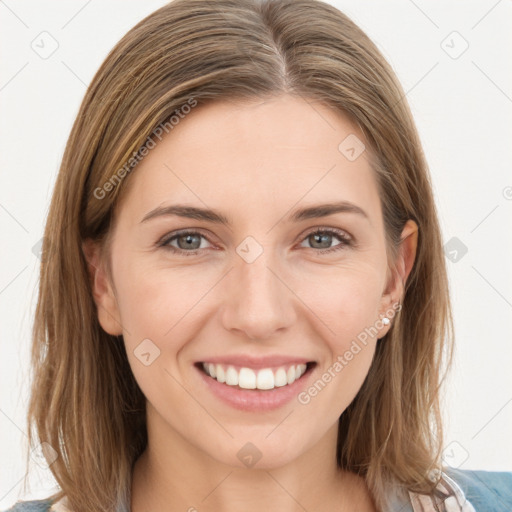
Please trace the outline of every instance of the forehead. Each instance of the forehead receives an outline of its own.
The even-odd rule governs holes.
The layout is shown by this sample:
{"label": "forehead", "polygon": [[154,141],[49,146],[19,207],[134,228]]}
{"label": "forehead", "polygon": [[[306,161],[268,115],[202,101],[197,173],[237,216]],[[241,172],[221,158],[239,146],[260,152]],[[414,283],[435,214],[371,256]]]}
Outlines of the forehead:
{"label": "forehead", "polygon": [[187,203],[224,210],[236,205],[261,212],[262,201],[267,205],[272,202],[284,212],[299,201],[303,203],[334,200],[346,200],[357,202],[376,216],[380,210],[375,179],[365,150],[354,160],[354,152],[346,154],[347,148],[360,152],[364,141],[362,133],[347,117],[320,103],[298,97],[284,95],[275,98],[249,101],[223,101],[196,107],[176,124],[133,170],[132,181],[122,205],[129,206],[127,214],[140,218],[144,211],[163,203],[174,202]]}

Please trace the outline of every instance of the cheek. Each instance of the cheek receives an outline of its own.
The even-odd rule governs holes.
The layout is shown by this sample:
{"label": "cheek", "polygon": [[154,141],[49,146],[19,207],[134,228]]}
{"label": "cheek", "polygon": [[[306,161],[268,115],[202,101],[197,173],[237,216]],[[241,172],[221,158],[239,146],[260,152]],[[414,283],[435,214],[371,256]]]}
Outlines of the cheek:
{"label": "cheek", "polygon": [[117,267],[116,278],[119,311],[125,332],[123,336],[129,363],[136,380],[143,393],[158,411],[166,411],[171,403],[188,411],[191,403],[190,398],[176,382],[182,380],[176,365],[177,356],[192,336],[192,327],[197,320],[200,308],[195,307],[208,289],[204,280],[192,276],[190,272],[185,275],[178,270],[157,268],[134,261],[125,261]]}
{"label": "cheek", "polygon": [[322,332],[330,343],[332,349],[337,353],[344,352],[352,339],[356,337],[366,329],[372,327],[378,319],[384,285],[385,269],[377,262],[345,264],[341,266],[330,268],[326,272],[304,273],[296,280],[297,286],[297,293],[314,313],[319,317],[317,323],[323,325]]}
{"label": "cheek", "polygon": [[181,268],[160,268],[134,261],[126,262],[119,266],[117,276],[118,303],[123,325],[128,332],[128,336],[134,343],[140,338],[153,338],[157,340],[167,339],[171,335],[173,327],[186,317],[188,322],[190,316],[194,315],[195,306],[215,283],[215,275],[210,277],[204,273],[194,272],[189,269]]}
{"label": "cheek", "polygon": [[381,275],[370,268],[356,272],[354,270],[338,273],[337,278],[329,281],[329,286],[321,288],[317,286],[308,286],[309,294],[304,300],[318,315],[317,325],[322,334],[322,340],[326,349],[325,358],[321,359],[319,372],[315,381],[298,398],[299,403],[324,411],[328,420],[334,422],[353,400],[360,389],[371,367],[379,332],[375,324],[379,317],[379,310],[381,295]]}
{"label": "cheek", "polygon": [[375,325],[378,319],[385,279],[386,266],[376,259],[373,261],[348,263],[316,273],[301,272],[301,279],[297,281],[297,293],[312,312],[308,321],[315,324],[327,351],[326,356],[320,363],[321,367],[317,378],[298,400],[303,405],[311,404],[315,407],[322,408],[333,422],[352,401],[366,378],[372,362],[379,331]]}

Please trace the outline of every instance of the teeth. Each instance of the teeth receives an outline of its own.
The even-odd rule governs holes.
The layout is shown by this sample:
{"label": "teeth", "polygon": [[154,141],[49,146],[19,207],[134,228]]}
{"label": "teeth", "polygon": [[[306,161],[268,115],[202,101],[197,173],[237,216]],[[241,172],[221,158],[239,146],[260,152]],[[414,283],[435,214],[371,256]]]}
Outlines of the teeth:
{"label": "teeth", "polygon": [[275,380],[274,375],[271,369],[263,369],[258,372],[257,376],[257,380],[256,387],[262,390],[273,389],[275,385]]}
{"label": "teeth", "polygon": [[254,371],[248,368],[241,368],[239,375],[238,383],[239,387],[246,389],[256,389],[256,375]]}
{"label": "teeth", "polygon": [[279,368],[275,374],[274,377],[274,386],[277,387],[281,387],[287,385],[287,376],[286,372],[283,368]]}
{"label": "teeth", "polygon": [[226,382],[226,376],[223,368],[221,365],[217,365],[216,372],[216,378],[218,382],[222,383]]}
{"label": "teeth", "polygon": [[292,366],[288,369],[287,374],[287,382],[288,384],[292,384],[295,380],[296,372],[296,370],[294,366]]}
{"label": "teeth", "polygon": [[[227,368],[226,377],[226,384],[229,385],[233,386],[237,386],[239,381],[239,375],[237,371],[231,366]],[[211,373],[210,376],[212,376]]]}
{"label": "teeth", "polygon": [[219,382],[224,383],[230,386],[238,386],[244,389],[251,389],[268,390],[291,384],[305,373],[307,366],[306,364],[293,365],[287,368],[281,367],[275,371],[269,368],[254,370],[244,367],[238,371],[232,366],[228,366],[226,370],[221,364],[203,363],[203,368],[208,375]]}

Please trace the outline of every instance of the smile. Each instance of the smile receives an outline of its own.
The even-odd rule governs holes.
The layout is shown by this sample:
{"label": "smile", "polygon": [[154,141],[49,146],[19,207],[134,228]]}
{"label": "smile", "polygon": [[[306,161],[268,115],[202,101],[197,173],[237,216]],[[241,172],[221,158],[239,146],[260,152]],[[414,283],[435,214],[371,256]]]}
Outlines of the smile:
{"label": "smile", "polygon": [[268,390],[293,384],[297,380],[307,371],[307,364],[302,364],[283,366],[276,369],[268,368],[255,369],[244,367],[237,369],[233,365],[225,366],[226,365],[203,362],[202,367],[206,374],[220,383],[241,389],[249,389]]}

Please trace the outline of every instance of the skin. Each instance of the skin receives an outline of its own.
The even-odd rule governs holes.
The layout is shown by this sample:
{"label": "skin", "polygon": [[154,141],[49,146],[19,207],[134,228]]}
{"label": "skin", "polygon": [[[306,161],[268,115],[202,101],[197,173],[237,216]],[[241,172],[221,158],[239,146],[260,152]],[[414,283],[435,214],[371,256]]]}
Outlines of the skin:
{"label": "skin", "polygon": [[[306,406],[295,400],[272,412],[258,413],[236,411],[206,391],[193,362],[225,354],[285,354],[306,357],[317,362],[313,383],[346,351],[358,334],[381,318],[400,299],[415,257],[418,226],[411,220],[405,226],[394,273],[387,259],[382,214],[375,176],[364,153],[351,162],[337,148],[350,133],[364,141],[364,136],[347,118],[318,103],[286,95],[267,100],[217,103],[195,108],[134,169],[129,188],[118,208],[111,249],[112,283],[108,278],[96,244],[88,240],[83,246],[89,262],[99,321],[106,333],[123,336],[132,371],[147,400],[148,448],[135,464],[132,483],[132,511],[231,511],[376,510],[363,479],[336,467],[337,420],[359,390],[369,370],[376,344],[392,325],[379,327],[378,333]],[[164,216],[141,223],[142,218],[157,206],[177,203],[219,210],[233,222],[230,228],[201,220]],[[286,221],[287,215],[299,208],[344,199],[362,208],[367,216],[345,212],[295,223]],[[202,236],[198,255],[178,255],[156,244],[163,236],[184,228],[197,229]],[[335,234],[323,244],[310,235],[316,227],[341,229],[356,241],[354,245],[343,245],[339,251],[322,254],[318,251],[341,244]],[[235,250],[247,236],[252,236],[264,251],[252,264],[241,258]],[[133,354],[143,339],[149,339],[160,349],[160,355],[147,367]],[[248,468],[237,458],[237,452],[249,441],[263,454],[257,464]],[[186,252],[186,241],[176,239],[169,244]]]}

